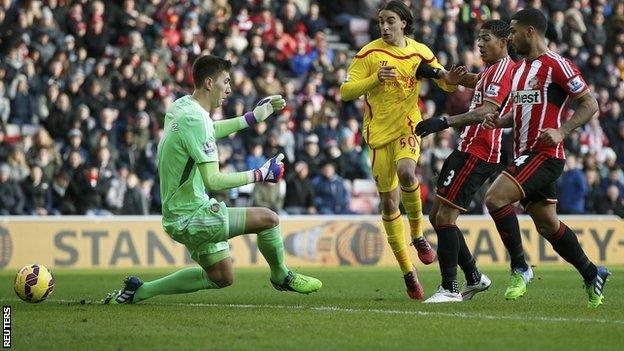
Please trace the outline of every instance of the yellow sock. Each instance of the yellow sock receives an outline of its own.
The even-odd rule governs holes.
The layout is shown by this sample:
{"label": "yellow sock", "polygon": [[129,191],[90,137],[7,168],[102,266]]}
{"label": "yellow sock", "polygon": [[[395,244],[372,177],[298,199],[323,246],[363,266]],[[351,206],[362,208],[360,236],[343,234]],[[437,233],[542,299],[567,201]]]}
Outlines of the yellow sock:
{"label": "yellow sock", "polygon": [[420,195],[420,190],[419,183],[415,183],[408,187],[401,186],[401,200],[407,213],[412,241],[423,236],[422,224],[423,222],[422,205]]}
{"label": "yellow sock", "polygon": [[400,211],[397,211],[392,214],[382,214],[382,221],[387,235],[387,239],[398,262],[403,273],[404,274],[413,271],[412,263],[409,257],[405,241],[404,226],[402,217]]}

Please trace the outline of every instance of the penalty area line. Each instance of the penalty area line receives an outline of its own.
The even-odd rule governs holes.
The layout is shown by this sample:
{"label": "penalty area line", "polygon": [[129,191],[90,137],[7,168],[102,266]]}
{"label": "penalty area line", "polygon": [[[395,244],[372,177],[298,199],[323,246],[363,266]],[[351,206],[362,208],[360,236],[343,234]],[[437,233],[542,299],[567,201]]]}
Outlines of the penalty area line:
{"label": "penalty area line", "polygon": [[[163,306],[216,308],[245,309],[264,309],[287,310],[304,311],[327,312],[350,313],[354,314],[361,313],[369,313],[391,315],[404,315],[424,317],[445,317],[467,319],[521,321],[533,321],[555,323],[595,323],[619,325],[624,325],[624,320],[615,320],[542,316],[524,316],[492,315],[477,313],[455,312],[420,311],[408,310],[352,308],[333,306],[314,306],[292,305],[250,304],[226,304],[204,303],[169,303],[147,302],[139,305],[152,306]],[[51,299],[47,301],[61,304],[82,305],[96,305],[101,303],[98,301],[60,300],[56,299]],[[21,302],[21,300],[15,299],[0,299],[3,302]]]}

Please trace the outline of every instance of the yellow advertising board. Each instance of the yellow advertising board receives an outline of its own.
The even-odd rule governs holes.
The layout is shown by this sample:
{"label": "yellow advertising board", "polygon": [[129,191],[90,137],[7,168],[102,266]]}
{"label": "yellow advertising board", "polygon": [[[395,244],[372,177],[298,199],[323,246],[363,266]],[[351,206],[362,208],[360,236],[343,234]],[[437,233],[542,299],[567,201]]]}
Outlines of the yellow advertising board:
{"label": "yellow advertising board", "polygon": [[[36,262],[55,268],[171,267],[192,264],[192,260],[183,246],[175,242],[162,230],[159,217],[96,217],[22,218],[8,217],[0,218],[0,268],[15,269],[27,264]],[[391,266],[396,264],[379,219],[374,216],[310,216],[306,217],[286,217],[282,219],[282,233],[288,265],[293,267],[310,266],[369,265],[380,266]],[[567,225],[574,230],[587,255],[596,263],[611,264],[624,264],[624,221],[615,217],[592,216],[563,218]],[[480,265],[505,263],[509,260],[493,223],[489,217],[466,217],[460,219],[458,226],[462,229],[469,247]],[[529,218],[520,216],[520,223],[526,256],[531,264],[560,264],[564,261],[556,254],[548,242],[539,235]],[[231,251],[236,267],[247,267],[267,265],[257,248],[255,235],[236,237],[230,241]],[[430,227],[425,227],[425,234],[435,248],[436,234]],[[410,251],[416,261],[415,250]]]}

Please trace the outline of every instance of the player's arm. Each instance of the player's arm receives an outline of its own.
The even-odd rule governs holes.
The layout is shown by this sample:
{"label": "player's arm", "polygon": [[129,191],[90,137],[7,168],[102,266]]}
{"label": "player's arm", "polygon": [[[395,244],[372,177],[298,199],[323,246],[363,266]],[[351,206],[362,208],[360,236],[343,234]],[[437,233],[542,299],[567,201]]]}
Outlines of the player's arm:
{"label": "player's arm", "polygon": [[415,129],[415,134],[421,137],[452,127],[456,128],[481,123],[484,121],[486,115],[490,113],[494,113],[500,108],[496,104],[490,101],[484,101],[483,105],[477,108],[464,113],[447,117],[446,116],[429,118],[418,123]]}
{"label": "player's arm", "polygon": [[579,103],[571,118],[558,129],[548,128],[540,130],[541,134],[539,140],[549,145],[556,145],[562,142],[564,138],[577,128],[587,123],[598,111],[599,107],[597,101],[592,95],[586,83],[576,65],[567,59],[562,59],[553,67],[552,74],[553,83],[557,84],[573,99]]}
{"label": "player's arm", "polygon": [[540,136],[540,140],[550,145],[556,145],[562,142],[572,131],[585,124],[598,112],[599,106],[596,99],[588,91],[584,94],[580,95],[576,100],[578,105],[571,118],[558,129],[547,128],[541,131],[543,132]]}
{"label": "player's arm", "polygon": [[468,73],[465,66],[452,66],[451,70],[447,71],[443,68],[436,68],[425,62],[420,63],[416,72],[416,77],[419,79],[424,78],[435,79],[439,79],[445,82],[449,85],[461,85],[470,88],[475,88],[479,78],[479,74]]}
{"label": "player's arm", "polygon": [[487,129],[508,128],[513,126],[513,109],[509,109],[507,113],[506,113],[501,117],[499,117],[499,113],[489,113],[485,114],[484,119],[482,123],[482,126]]}
{"label": "player's arm", "polygon": [[[341,99],[344,101],[348,101],[356,99],[380,84],[387,74],[396,73],[395,71],[390,72],[392,68],[388,66],[382,66],[379,72],[371,72],[366,56],[359,59],[357,55],[355,56],[348,70],[347,78],[342,84],[340,88]],[[383,73],[382,77],[379,73]]]}
{"label": "player's arm", "polygon": [[265,182],[276,183],[283,178],[285,168],[282,162],[284,155],[280,154],[266,161],[262,167],[242,172],[221,173],[219,167],[219,163],[214,161],[197,164],[205,187],[209,191],[219,191],[234,188],[252,183],[261,182]]}
{"label": "player's arm", "polygon": [[216,139],[220,139],[240,130],[244,129],[258,123],[262,122],[268,118],[273,112],[281,110],[285,107],[285,101],[281,95],[273,95],[259,101],[253,111],[249,111],[242,116],[214,122],[215,134]]}

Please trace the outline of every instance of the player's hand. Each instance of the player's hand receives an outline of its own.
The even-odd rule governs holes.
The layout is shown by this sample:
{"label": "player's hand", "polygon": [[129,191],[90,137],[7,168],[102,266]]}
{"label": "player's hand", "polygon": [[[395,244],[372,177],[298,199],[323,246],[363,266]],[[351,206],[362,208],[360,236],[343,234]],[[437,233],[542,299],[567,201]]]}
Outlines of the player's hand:
{"label": "player's hand", "polygon": [[545,144],[554,146],[560,143],[564,140],[565,136],[565,134],[561,131],[557,129],[547,128],[538,130],[542,133],[539,138],[540,141],[545,143]]}
{"label": "player's hand", "polygon": [[250,126],[254,124],[262,122],[268,118],[275,111],[281,110],[285,107],[286,103],[281,95],[274,95],[265,98],[259,101],[253,111],[245,113],[245,118],[247,122]]}
{"label": "player's hand", "polygon": [[377,74],[378,79],[380,82],[384,82],[387,80],[395,80],[397,77],[396,67],[394,66],[381,66]]}
{"label": "player's hand", "polygon": [[484,117],[484,119],[482,123],[482,126],[487,129],[495,129],[499,128],[498,124],[499,118],[498,113],[487,113]]}
{"label": "player's hand", "polygon": [[271,158],[267,161],[259,168],[253,170],[254,174],[254,182],[264,182],[277,183],[282,179],[284,175],[285,167],[282,161],[284,159],[284,155],[281,153]]}
{"label": "player's hand", "polygon": [[450,71],[440,71],[440,78],[450,85],[459,85],[461,81],[467,73],[467,70],[465,66],[457,66],[453,65]]}
{"label": "player's hand", "polygon": [[448,128],[449,126],[448,121],[446,117],[433,117],[422,121],[418,123],[415,129],[415,134],[420,137],[423,137],[433,133],[435,133]]}

